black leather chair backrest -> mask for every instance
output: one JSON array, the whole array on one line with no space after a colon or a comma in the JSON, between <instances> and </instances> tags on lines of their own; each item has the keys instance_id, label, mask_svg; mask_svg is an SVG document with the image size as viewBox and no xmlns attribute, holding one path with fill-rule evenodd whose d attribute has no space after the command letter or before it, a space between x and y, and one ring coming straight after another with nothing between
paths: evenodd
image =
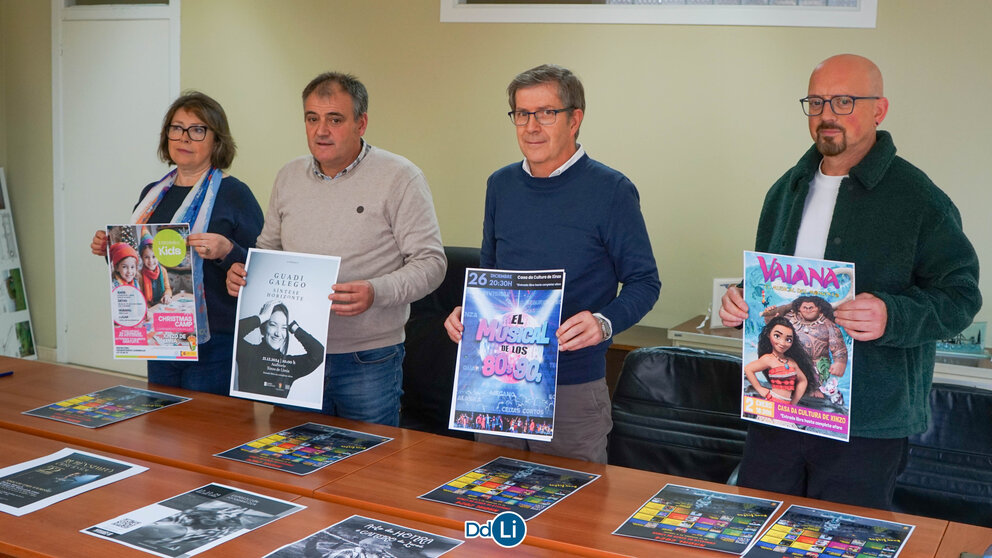
<instances>
[{"instance_id":1,"label":"black leather chair backrest","mask_svg":"<svg viewBox=\"0 0 992 558\"><path fill-rule=\"evenodd\" d=\"M613 398L612 414L614 425L609 441L609 464L618 465L717 482L726 482L741 460L747 424L739 418L742 378L740 357L686 348L654 347L637 349L627 355Z\"/></svg>"},{"instance_id":2,"label":"black leather chair backrest","mask_svg":"<svg viewBox=\"0 0 992 558\"><path fill-rule=\"evenodd\" d=\"M423 298L411 304L411 315L405 327L406 334L403 387L404 393L401 399L401 411L400 426L419 430L465 438L471 438L470 434L447 430L457 354L457 345L449 339L443 325L445 319L455 307L462 304L465 269L479 266L480 252L479 248L463 247L444 247L448 263L445 278L436 290Z\"/></svg>"},{"instance_id":3,"label":"black leather chair backrest","mask_svg":"<svg viewBox=\"0 0 992 558\"><path fill-rule=\"evenodd\" d=\"M930 394L931 422L926 432L910 437L909 457L905 469L898 478L894 498L894 507L897 511L992 527L992 391L973 387L934 383Z\"/></svg>"}]
</instances>

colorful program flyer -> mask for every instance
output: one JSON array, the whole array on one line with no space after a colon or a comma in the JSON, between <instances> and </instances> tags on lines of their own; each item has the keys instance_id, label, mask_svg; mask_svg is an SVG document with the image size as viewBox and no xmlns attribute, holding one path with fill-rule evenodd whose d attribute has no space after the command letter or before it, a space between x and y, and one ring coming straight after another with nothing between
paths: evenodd
<instances>
[{"instance_id":1,"label":"colorful program flyer","mask_svg":"<svg viewBox=\"0 0 992 558\"><path fill-rule=\"evenodd\" d=\"M331 302L328 298L336 281L341 261L339 257L257 249L249 249L246 265L246 285L240 291L237 308L238 323L236 328L230 395L269 402L318 409L322 407L324 387L325 348Z\"/></svg>"},{"instance_id":2,"label":"colorful program flyer","mask_svg":"<svg viewBox=\"0 0 992 558\"><path fill-rule=\"evenodd\" d=\"M195 555L241 535L306 508L297 504L218 484L210 484L163 501L133 511L85 529L81 532L116 542L123 545L159 556L177 558Z\"/></svg>"},{"instance_id":3,"label":"colorful program flyer","mask_svg":"<svg viewBox=\"0 0 992 558\"><path fill-rule=\"evenodd\" d=\"M914 530L914 526L825 510L792 505L785 512L759 539L744 556L748 558L779 558L783 557L822 558L896 558Z\"/></svg>"},{"instance_id":4,"label":"colorful program flyer","mask_svg":"<svg viewBox=\"0 0 992 558\"><path fill-rule=\"evenodd\" d=\"M853 339L834 321L834 309L855 296L854 264L745 251L744 256L744 297L749 309L749 315L743 326L742 418L771 425L844 441L849 440L853 351Z\"/></svg>"},{"instance_id":5,"label":"colorful program flyer","mask_svg":"<svg viewBox=\"0 0 992 558\"><path fill-rule=\"evenodd\" d=\"M197 360L197 330L194 294L196 292L186 238L190 231L189 224L107 225L107 255L109 267L111 292L110 296L114 335L114 358L135 358L169 360Z\"/></svg>"},{"instance_id":6,"label":"colorful program flyer","mask_svg":"<svg viewBox=\"0 0 992 558\"><path fill-rule=\"evenodd\" d=\"M136 465L83 451L66 448L55 453L25 462L0 469L0 511L17 516L24 515L88 491L146 471L146 467Z\"/></svg>"},{"instance_id":7,"label":"colorful program flyer","mask_svg":"<svg viewBox=\"0 0 992 558\"><path fill-rule=\"evenodd\" d=\"M599 475L565 469L503 457L499 457L423 495L418 498L497 514L506 511L512 511L518 514L525 520L529 520L599 477Z\"/></svg>"},{"instance_id":8,"label":"colorful program flyer","mask_svg":"<svg viewBox=\"0 0 992 558\"><path fill-rule=\"evenodd\" d=\"M564 270L508 271L469 268L466 272L462 319L464 330L459 346L449 425L451 429L548 441L553 437L558 345L555 333L560 324L564 275Z\"/></svg>"},{"instance_id":9,"label":"colorful program flyer","mask_svg":"<svg viewBox=\"0 0 992 558\"><path fill-rule=\"evenodd\" d=\"M287 471L299 475L306 475L333 463L375 447L393 439L311 422L263 437L218 454L216 456L275 469Z\"/></svg>"},{"instance_id":10,"label":"colorful program flyer","mask_svg":"<svg viewBox=\"0 0 992 558\"><path fill-rule=\"evenodd\" d=\"M131 418L136 416L190 400L190 398L119 385L110 388L64 400L24 412L24 414L50 419L91 428L96 428Z\"/></svg>"},{"instance_id":11,"label":"colorful program flyer","mask_svg":"<svg viewBox=\"0 0 992 558\"><path fill-rule=\"evenodd\" d=\"M351 517L268 554L263 558L364 557L421 558L436 558L461 545L463 541L386 522L357 515Z\"/></svg>"},{"instance_id":12,"label":"colorful program flyer","mask_svg":"<svg viewBox=\"0 0 992 558\"><path fill-rule=\"evenodd\" d=\"M737 554L742 554L754 539L764 528L780 505L780 501L762 499L671 484L667 484L616 530L613 534Z\"/></svg>"}]
</instances>

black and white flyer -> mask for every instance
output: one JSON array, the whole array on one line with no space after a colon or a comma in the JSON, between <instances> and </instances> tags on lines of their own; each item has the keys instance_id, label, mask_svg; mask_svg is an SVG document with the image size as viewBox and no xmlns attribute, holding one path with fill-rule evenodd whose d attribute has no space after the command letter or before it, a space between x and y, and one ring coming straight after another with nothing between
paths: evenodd
<instances>
[{"instance_id":1,"label":"black and white flyer","mask_svg":"<svg viewBox=\"0 0 992 558\"><path fill-rule=\"evenodd\" d=\"M255 249L250 249L246 264L246 284L241 290L238 300L232 379L230 395L244 398L316 409L322 407L325 361L325 346L331 302L328 298L337 279L340 263L340 257Z\"/></svg>"},{"instance_id":2,"label":"black and white flyer","mask_svg":"<svg viewBox=\"0 0 992 558\"><path fill-rule=\"evenodd\" d=\"M174 497L133 511L80 531L159 556L175 558L195 555L236 537L306 508L303 506L218 484L211 484Z\"/></svg>"},{"instance_id":3,"label":"black and white flyer","mask_svg":"<svg viewBox=\"0 0 992 558\"><path fill-rule=\"evenodd\" d=\"M431 558L438 557L459 546L463 541L370 518L355 515L298 541L285 546L265 556L267 558L356 557Z\"/></svg>"},{"instance_id":4,"label":"black and white flyer","mask_svg":"<svg viewBox=\"0 0 992 558\"><path fill-rule=\"evenodd\" d=\"M83 451L66 448L52 454L0 469L0 511L16 516L21 516L88 491L146 471L145 467Z\"/></svg>"}]
</instances>

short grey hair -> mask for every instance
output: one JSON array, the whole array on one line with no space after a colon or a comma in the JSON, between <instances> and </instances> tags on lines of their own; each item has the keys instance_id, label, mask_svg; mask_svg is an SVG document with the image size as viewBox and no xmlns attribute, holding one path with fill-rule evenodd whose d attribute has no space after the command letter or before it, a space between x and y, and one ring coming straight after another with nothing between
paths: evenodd
<instances>
[{"instance_id":1,"label":"short grey hair","mask_svg":"<svg viewBox=\"0 0 992 558\"><path fill-rule=\"evenodd\" d=\"M353 102L353 112L356 120L368 111L368 93L364 84L353 75L339 72L325 72L312 79L303 90L302 97L304 103L311 94L315 93L322 98L330 97L336 92L334 86L336 85L350 96Z\"/></svg>"}]
</instances>

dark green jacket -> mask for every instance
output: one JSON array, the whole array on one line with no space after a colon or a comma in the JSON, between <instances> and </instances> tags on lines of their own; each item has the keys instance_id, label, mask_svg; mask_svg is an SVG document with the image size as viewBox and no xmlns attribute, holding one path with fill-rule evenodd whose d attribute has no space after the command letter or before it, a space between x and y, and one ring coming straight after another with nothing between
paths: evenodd
<instances>
[{"instance_id":1,"label":"dark green jacket","mask_svg":"<svg viewBox=\"0 0 992 558\"><path fill-rule=\"evenodd\" d=\"M870 342L854 342L851 406L851 436L882 438L899 438L926 430L930 413L928 399L933 373L936 340L952 337L968 326L982 304L978 285L979 265L977 255L963 231L959 212L949 198L921 171L897 155L889 132L877 131L876 144L841 183L829 231L824 258L855 263L856 292L870 292L884 301L889 316L883 337ZM756 239L756 251L793 255L809 183L823 158L814 146L769 190L762 209Z\"/></svg>"}]
</instances>

